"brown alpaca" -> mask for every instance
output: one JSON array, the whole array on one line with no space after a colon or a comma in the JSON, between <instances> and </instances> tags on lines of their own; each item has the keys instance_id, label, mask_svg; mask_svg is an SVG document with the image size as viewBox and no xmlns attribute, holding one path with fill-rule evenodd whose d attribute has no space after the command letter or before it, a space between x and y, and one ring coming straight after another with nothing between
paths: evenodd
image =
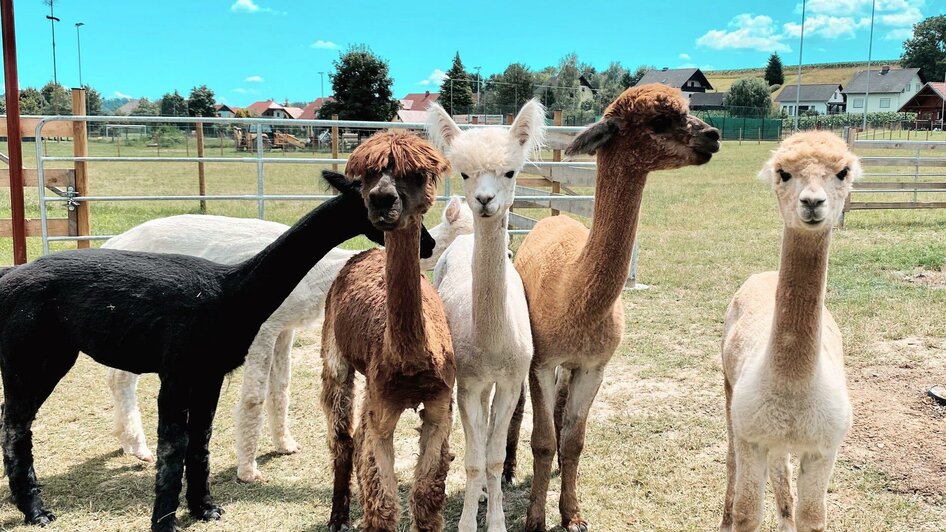
<instances>
[{"instance_id":1,"label":"brown alpaca","mask_svg":"<svg viewBox=\"0 0 946 532\"><path fill-rule=\"evenodd\" d=\"M624 320L623 304L620 297L628 271L646 177L650 171L705 164L719 148L719 132L688 113L688 107L679 90L656 84L628 89L608 107L601 121L580 134L568 148L567 154L597 153L596 199L590 233L581 223L565 216L551 216L539 222L518 249L515 265L523 280L530 311L535 348L529 379L534 413L534 425L531 443L534 456L534 475L526 525L528 531L546 531L545 507L553 457L558 449L562 486L559 508L563 527L571 532L586 531L589 525L579 513L576 484L588 413L603 378L604 369L622 339ZM556 393L556 370L560 366L563 370ZM557 394L560 399L559 411L554 413Z\"/></svg>"},{"instance_id":2,"label":"brown alpaca","mask_svg":"<svg viewBox=\"0 0 946 532\"><path fill-rule=\"evenodd\" d=\"M322 339L323 371L321 401L327 420L335 479L329 531L349 529L350 479L354 459L364 516L363 527L366 531L395 531L401 514L394 465L393 434L402 411L423 404L418 460L409 502L415 531L439 531L443 529L442 509L446 501L445 480L451 459L448 438L452 423L452 393L455 377L455 364L451 338L441 300L430 283L421 274L418 257L421 219L435 199L437 178L449 169L447 161L426 141L401 131L375 134L353 152L346 167L347 176L363 180L362 191L372 224L385 231L386 250L369 250L352 258L339 274L327 294ZM353 381L355 370L366 376L366 393L357 430L352 434Z\"/></svg>"}]
</instances>

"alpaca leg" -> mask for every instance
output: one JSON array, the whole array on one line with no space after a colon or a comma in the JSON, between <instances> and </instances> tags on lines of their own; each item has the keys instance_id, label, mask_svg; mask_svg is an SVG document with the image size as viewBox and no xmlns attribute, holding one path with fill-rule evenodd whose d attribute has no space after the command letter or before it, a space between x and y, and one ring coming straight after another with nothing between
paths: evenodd
<instances>
[{"instance_id":1,"label":"alpaca leg","mask_svg":"<svg viewBox=\"0 0 946 532\"><path fill-rule=\"evenodd\" d=\"M328 525L329 531L334 532L345 530L349 527L351 490L350 484L353 463L352 410L354 395L354 369L338 354L332 333L323 331L323 360L321 402L328 429L328 442L333 461L334 480L331 515Z\"/></svg>"},{"instance_id":2,"label":"alpaca leg","mask_svg":"<svg viewBox=\"0 0 946 532\"><path fill-rule=\"evenodd\" d=\"M143 462L154 462L154 457L147 445L147 441L143 430L140 412L137 405L136 390L140 375L111 368L107 368L106 373L107 382L113 397L114 417L114 428L113 433L119 440L124 453L134 456Z\"/></svg>"},{"instance_id":3,"label":"alpaca leg","mask_svg":"<svg viewBox=\"0 0 946 532\"><path fill-rule=\"evenodd\" d=\"M464 497L464 503L458 528L462 532L477 531L477 516L480 496L485 485L486 452L487 436L487 411L482 403L483 387L479 386L471 387L460 385L457 392L457 401L465 437L465 449L464 458L466 473L466 487Z\"/></svg>"},{"instance_id":4,"label":"alpaca leg","mask_svg":"<svg viewBox=\"0 0 946 532\"><path fill-rule=\"evenodd\" d=\"M508 484L513 485L516 482L515 475L517 467L517 451L526 398L526 390L525 381L521 385L519 398L512 416L509 429L507 436L506 451L506 456L503 471L502 482Z\"/></svg>"},{"instance_id":5,"label":"alpaca leg","mask_svg":"<svg viewBox=\"0 0 946 532\"><path fill-rule=\"evenodd\" d=\"M724 382L725 396L725 408L727 427L727 485L724 499L723 514L719 532L731 532L733 523L733 504L735 489L736 466L735 461L734 438L732 426L731 415L732 388L728 382Z\"/></svg>"},{"instance_id":6,"label":"alpaca leg","mask_svg":"<svg viewBox=\"0 0 946 532\"><path fill-rule=\"evenodd\" d=\"M363 509L363 529L368 532L396 531L400 516L400 509L397 484L394 468L394 453L393 438L396 425L402 412L400 408L390 406L369 390L363 407L361 431L359 439L359 457L358 473L360 489L360 498Z\"/></svg>"},{"instance_id":7,"label":"alpaca leg","mask_svg":"<svg viewBox=\"0 0 946 532\"><path fill-rule=\"evenodd\" d=\"M439 532L443 530L444 524L442 512L446 502L446 491L445 482L452 457L449 450L449 436L452 424L452 390L446 389L435 398L425 401L421 412L422 424L419 445L419 455L414 474L414 483L410 495L410 504L414 532Z\"/></svg>"},{"instance_id":8,"label":"alpaca leg","mask_svg":"<svg viewBox=\"0 0 946 532\"><path fill-rule=\"evenodd\" d=\"M223 381L223 375L204 378L192 388L187 426L188 440L185 461L185 473L187 481L186 498L190 512L196 518L202 520L220 519L223 509L214 502L210 492L209 480L210 464L209 444L212 433L212 424L215 414Z\"/></svg>"},{"instance_id":9,"label":"alpaca leg","mask_svg":"<svg viewBox=\"0 0 946 532\"><path fill-rule=\"evenodd\" d=\"M262 477L256 461L263 415L263 407L273 363L275 337L261 329L250 346L244 368L244 375L240 401L237 406L236 424L237 474L239 481L251 483L260 481Z\"/></svg>"},{"instance_id":10,"label":"alpaca leg","mask_svg":"<svg viewBox=\"0 0 946 532\"><path fill-rule=\"evenodd\" d=\"M281 454L293 454L301 450L301 446L294 440L289 430L289 412L291 373L291 353L294 336L294 330L288 329L281 332L277 338L273 355L272 369L270 373L269 392L266 401L267 412L273 441L277 452Z\"/></svg>"},{"instance_id":11,"label":"alpaca leg","mask_svg":"<svg viewBox=\"0 0 946 532\"><path fill-rule=\"evenodd\" d=\"M533 480L525 529L528 532L546 531L546 519L545 508L551 472L551 463L556 451L556 443L553 420L555 399L555 367L539 367L533 366L530 370L529 381L534 418L531 445L534 459L533 470Z\"/></svg>"},{"instance_id":12,"label":"alpaca leg","mask_svg":"<svg viewBox=\"0 0 946 532\"><path fill-rule=\"evenodd\" d=\"M577 484L579 460L583 447L587 420L590 409L604 376L604 367L597 368L579 368L572 370L570 378L570 387L562 421L562 430L559 445L562 485L562 489L559 505L563 528L571 532L587 532L589 525L580 515L577 493Z\"/></svg>"},{"instance_id":13,"label":"alpaca leg","mask_svg":"<svg viewBox=\"0 0 946 532\"><path fill-rule=\"evenodd\" d=\"M733 532L753 532L759 529L763 515L763 507L765 488L767 480L767 450L756 444L751 444L736 437L734 451L736 471L733 504Z\"/></svg>"},{"instance_id":14,"label":"alpaca leg","mask_svg":"<svg viewBox=\"0 0 946 532\"><path fill-rule=\"evenodd\" d=\"M521 393L521 382L513 382L497 383L490 416L489 436L487 440L486 463L487 491L488 495L487 516L487 529L491 532L506 532L505 517L503 509L503 495L501 487L501 477L505 452L505 443L504 439L507 435L513 414Z\"/></svg>"},{"instance_id":15,"label":"alpaca leg","mask_svg":"<svg viewBox=\"0 0 946 532\"><path fill-rule=\"evenodd\" d=\"M45 509L33 464L31 427L37 412L61 379L73 365L78 355L77 351L67 354L46 352L28 361L10 360L13 356L24 356L26 349L12 349L5 344L0 352L5 356L0 358L3 376L4 394L2 433L4 464L9 483L12 499L23 514L27 524L45 525L55 520L55 515ZM27 380L21 376L31 376Z\"/></svg>"},{"instance_id":16,"label":"alpaca leg","mask_svg":"<svg viewBox=\"0 0 946 532\"><path fill-rule=\"evenodd\" d=\"M571 379L572 375L572 371L568 369L559 367L556 371L555 403L554 416L556 442L557 446L556 449L558 465L560 472L562 467L561 458L561 433L565 412L565 408L568 398Z\"/></svg>"},{"instance_id":17,"label":"alpaca leg","mask_svg":"<svg viewBox=\"0 0 946 532\"><path fill-rule=\"evenodd\" d=\"M161 374L161 384L158 396L158 436L155 490L155 499L151 524L152 532L173 532L178 530L176 515L183 480L185 456L188 445L187 423L190 386L186 379L179 375Z\"/></svg>"},{"instance_id":18,"label":"alpaca leg","mask_svg":"<svg viewBox=\"0 0 946 532\"><path fill-rule=\"evenodd\" d=\"M778 532L796 532L794 516L794 497L792 491L792 469L789 455L786 453L782 455L774 454L769 455L769 469L776 501L778 524Z\"/></svg>"},{"instance_id":19,"label":"alpaca leg","mask_svg":"<svg viewBox=\"0 0 946 532\"><path fill-rule=\"evenodd\" d=\"M836 458L836 450L832 450L824 454L805 454L801 456L798 484L798 500L796 510L797 528L798 532L821 531L826 530L826 500L828 486Z\"/></svg>"}]
</instances>

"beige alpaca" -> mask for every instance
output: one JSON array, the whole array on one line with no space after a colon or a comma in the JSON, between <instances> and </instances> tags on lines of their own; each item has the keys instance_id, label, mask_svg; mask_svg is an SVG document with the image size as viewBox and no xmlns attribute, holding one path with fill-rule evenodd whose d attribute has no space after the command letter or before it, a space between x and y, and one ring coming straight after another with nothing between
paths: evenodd
<instances>
[{"instance_id":1,"label":"beige alpaca","mask_svg":"<svg viewBox=\"0 0 946 532\"><path fill-rule=\"evenodd\" d=\"M645 181L650 171L706 163L719 148L718 131L690 115L680 91L659 84L628 89L609 106L602 120L579 135L568 149L568 153L597 153L596 198L590 234L583 224L567 216L553 216L541 220L524 240L517 253L515 265L522 278L528 302L535 349L529 377L534 416L532 440L534 474L526 527L528 531L545 530L545 508L553 455L559 449L562 483L560 510L563 526L571 532L586 531L589 526L579 513L576 484L588 413L603 377L605 367L621 341L624 327L623 306L620 296L627 276ZM571 371L560 383L562 402L559 445L552 421L556 395L556 370L559 366Z\"/></svg>"},{"instance_id":2,"label":"beige alpaca","mask_svg":"<svg viewBox=\"0 0 946 532\"><path fill-rule=\"evenodd\" d=\"M362 190L372 224L385 231L385 251L375 249L357 255L344 266L333 283L326 298L322 340L322 406L327 418L334 473L333 505L328 529L334 531L349 530L350 478L354 464L364 516L363 528L367 531L395 531L400 517L398 489L394 468L394 430L403 410L422 405L419 452L409 501L415 530L436 532L443 529L442 509L446 501L445 480L451 459L448 440L452 422L452 395L456 369L451 337L441 300L420 269L419 256L421 219L436 197L436 180L450 168L445 158L424 140L404 132L377 133L353 151L345 170L349 176L363 180ZM366 376L366 393L357 430L352 434L353 381L355 370Z\"/></svg>"},{"instance_id":3,"label":"beige alpaca","mask_svg":"<svg viewBox=\"0 0 946 532\"><path fill-rule=\"evenodd\" d=\"M754 531L760 528L767 475L772 474L780 531L823 531L826 526L826 492L838 448L852 421L844 372L841 333L824 304L830 236L851 188L851 180L861 173L859 162L837 135L824 132L797 133L784 141L759 174L773 184L784 224L780 270L752 275L736 293L727 311L722 348L729 441L727 465L727 486L721 531ZM794 508L789 452L799 455L798 503Z\"/></svg>"}]
</instances>

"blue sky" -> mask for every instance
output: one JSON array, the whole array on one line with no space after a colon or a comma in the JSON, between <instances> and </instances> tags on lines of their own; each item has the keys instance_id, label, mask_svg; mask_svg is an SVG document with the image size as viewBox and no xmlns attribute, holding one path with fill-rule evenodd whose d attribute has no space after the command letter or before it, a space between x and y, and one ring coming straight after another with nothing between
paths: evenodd
<instances>
[{"instance_id":1,"label":"blue sky","mask_svg":"<svg viewBox=\"0 0 946 532\"><path fill-rule=\"evenodd\" d=\"M175 88L185 95L194 85L207 84L221 101L238 107L266 98L308 101L321 95L319 71L332 71L332 62L348 44L364 43L389 62L396 96L436 89L457 50L468 68L480 66L484 75L502 71L510 62L522 62L535 69L555 64L569 52L602 69L615 59L630 67L648 63L660 67L696 66L710 70L761 66L772 51L778 51L786 64L797 64L801 4L794 1L719 0L715 2L680 0L634 1L601 0L585 3L572 0L439 2L239 0L163 0L156 2L105 0L56 0L58 80L67 87L78 84L75 22L81 22L82 79L108 97L122 95L155 99ZM808 0L804 63L866 60L871 0ZM20 86L40 86L53 78L48 8L42 0L15 0ZM873 53L875 59L898 59L913 22L946 12L944 0L878 0ZM325 94L332 93L326 73Z\"/></svg>"}]
</instances>

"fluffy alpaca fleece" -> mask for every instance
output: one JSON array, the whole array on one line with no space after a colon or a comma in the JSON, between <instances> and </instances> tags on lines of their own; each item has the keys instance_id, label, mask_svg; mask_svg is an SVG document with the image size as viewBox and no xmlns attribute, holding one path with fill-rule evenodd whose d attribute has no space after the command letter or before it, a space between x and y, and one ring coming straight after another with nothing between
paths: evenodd
<instances>
[{"instance_id":1,"label":"fluffy alpaca fleece","mask_svg":"<svg viewBox=\"0 0 946 532\"><path fill-rule=\"evenodd\" d=\"M254 482L262 478L256 462L264 403L267 411L273 442L278 453L287 455L301 449L290 433L288 413L291 370L291 351L295 329L312 326L322 318L325 296L331 283L342 267L357 251L334 248L311 269L283 303L261 327L247 354L241 399L237 406L237 477L244 482ZM286 225L263 220L201 215L180 215L149 221L107 241L102 248L192 255L224 264L238 263L258 253L288 229ZM135 397L139 375L109 368L107 378L114 402L114 432L125 452L149 462L154 459L147 443ZM440 222L421 243L422 266L431 269L445 249L458 235L472 232L472 214L460 197L453 197L447 204Z\"/></svg>"},{"instance_id":2,"label":"fluffy alpaca fleece","mask_svg":"<svg viewBox=\"0 0 946 532\"><path fill-rule=\"evenodd\" d=\"M531 444L534 457L534 474L525 530L546 530L545 508L552 460L558 450L562 485L559 506L562 526L571 532L587 531L589 525L579 512L576 486L588 412L604 376L604 369L622 339L624 326L623 305L620 297L629 268L643 191L649 171L706 163L719 148L719 132L688 113L687 105L679 90L656 84L628 89L606 109L603 120L579 134L566 153L597 153L596 199L590 233L580 222L566 216L551 216L540 221L521 244L514 262L523 282L529 306L535 349L529 379L534 418ZM556 393L556 368L562 369Z\"/></svg>"},{"instance_id":3,"label":"fluffy alpaca fleece","mask_svg":"<svg viewBox=\"0 0 946 532\"><path fill-rule=\"evenodd\" d=\"M507 433L527 375L533 349L527 304L521 280L508 255L507 210L513 204L516 184L515 176L522 169L528 155L542 143L545 123L544 108L534 99L524 105L509 131L502 128L460 130L450 117L439 105L434 104L427 110L431 118L427 128L433 140L444 150L454 169L461 173L466 200L474 214L474 236L459 237L448 249L435 268L434 281L443 301L451 331L457 363L457 400L466 438L465 459L467 479L464 505L458 528L464 532L477 531L476 516L482 491L487 491L487 530L506 531L501 484Z\"/></svg>"},{"instance_id":4,"label":"fluffy alpaca fleece","mask_svg":"<svg viewBox=\"0 0 946 532\"><path fill-rule=\"evenodd\" d=\"M752 275L734 296L726 315L722 348L728 432L727 486L721 531L754 531L760 528L767 475L772 475L780 531L820 531L826 529L826 492L839 446L851 423L851 408L847 394L841 332L824 304L830 236L852 186L850 181L861 174L860 165L845 143L831 132L797 133L784 141L759 174L773 185L784 224L780 270ZM793 507L792 478L789 452L799 454L798 504Z\"/></svg>"},{"instance_id":5,"label":"fluffy alpaca fleece","mask_svg":"<svg viewBox=\"0 0 946 532\"><path fill-rule=\"evenodd\" d=\"M4 463L14 501L28 523L46 525L55 518L44 506L33 467L31 426L37 411L76 360L80 350L103 365L135 373L158 372L161 384L158 400L158 455L152 530L176 531L176 515L184 475L187 479L186 501L191 512L198 519L219 519L223 511L211 498L209 486L209 441L223 377L243 363L249 347L262 324L317 261L342 241L363 233L379 241L380 235L366 220L366 210L358 190L348 183L337 182L343 193L319 206L257 255L237 265L227 266L195 257L104 249L68 251L46 256L9 272L0 279L0 361L4 398L2 431Z\"/></svg>"},{"instance_id":6,"label":"fluffy alpaca fleece","mask_svg":"<svg viewBox=\"0 0 946 532\"><path fill-rule=\"evenodd\" d=\"M423 405L418 458L409 499L414 530L439 531L443 529L442 509L446 501L445 480L450 461L449 434L452 422L452 393L456 370L451 338L440 297L421 273L417 257L419 245L416 226L435 198L436 179L449 169L448 163L427 141L401 131L375 134L353 152L345 169L349 176L363 180L363 193L371 221L386 231L385 250L371 250L358 255L345 264L327 295L322 338L323 368L321 402L326 416L334 471L333 504L328 529L334 531L349 529L350 479L353 466L360 488L360 498L364 513L363 528L370 531L396 531L400 515L397 480L394 472L393 435L402 410ZM355 370L366 376L366 391L358 430L352 433L353 382Z\"/></svg>"}]
</instances>

